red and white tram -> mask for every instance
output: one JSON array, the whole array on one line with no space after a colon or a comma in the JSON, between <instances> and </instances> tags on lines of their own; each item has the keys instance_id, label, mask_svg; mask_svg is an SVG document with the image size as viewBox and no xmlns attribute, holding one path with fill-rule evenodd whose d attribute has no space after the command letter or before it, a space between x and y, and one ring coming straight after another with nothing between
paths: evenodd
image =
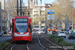
<instances>
[{"instance_id":1,"label":"red and white tram","mask_svg":"<svg viewBox=\"0 0 75 50\"><path fill-rule=\"evenodd\" d=\"M30 18L26 16L16 16L16 17L12 19L12 38L13 42L16 41L32 41L32 31L31 22L31 18Z\"/></svg>"}]
</instances>

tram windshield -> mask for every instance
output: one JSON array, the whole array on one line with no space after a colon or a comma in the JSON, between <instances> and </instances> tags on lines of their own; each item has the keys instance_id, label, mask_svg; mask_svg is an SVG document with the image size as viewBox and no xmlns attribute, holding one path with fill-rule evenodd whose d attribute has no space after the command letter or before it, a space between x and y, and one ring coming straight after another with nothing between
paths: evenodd
<instances>
[{"instance_id":1,"label":"tram windshield","mask_svg":"<svg viewBox=\"0 0 75 50\"><path fill-rule=\"evenodd\" d=\"M15 32L28 32L28 19L15 19Z\"/></svg>"}]
</instances>

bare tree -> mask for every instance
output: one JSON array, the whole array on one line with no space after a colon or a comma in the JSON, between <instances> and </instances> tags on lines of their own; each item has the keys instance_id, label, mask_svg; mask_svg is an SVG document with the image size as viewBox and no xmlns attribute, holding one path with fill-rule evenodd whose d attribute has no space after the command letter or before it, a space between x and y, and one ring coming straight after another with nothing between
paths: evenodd
<instances>
[{"instance_id":1,"label":"bare tree","mask_svg":"<svg viewBox=\"0 0 75 50\"><path fill-rule=\"evenodd\" d=\"M66 16L69 17L69 21L70 19L70 14L72 13L73 9L74 0L56 0L56 1L52 3L53 7L52 9L56 10L55 11L55 17L56 19L60 19L61 22L65 20L66 20Z\"/></svg>"},{"instance_id":2,"label":"bare tree","mask_svg":"<svg viewBox=\"0 0 75 50\"><path fill-rule=\"evenodd\" d=\"M17 0L7 0L5 3L5 10L10 13L11 16L13 17L17 15L16 9L18 8L16 8L17 4ZM19 0L19 2L20 2L20 1ZM19 4L20 6L20 3Z\"/></svg>"}]
</instances>

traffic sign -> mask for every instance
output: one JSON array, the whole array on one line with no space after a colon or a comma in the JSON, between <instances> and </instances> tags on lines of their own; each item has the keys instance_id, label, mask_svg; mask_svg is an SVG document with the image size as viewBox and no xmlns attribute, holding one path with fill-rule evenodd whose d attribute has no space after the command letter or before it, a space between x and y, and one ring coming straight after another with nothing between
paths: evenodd
<instances>
[{"instance_id":1,"label":"traffic sign","mask_svg":"<svg viewBox=\"0 0 75 50\"><path fill-rule=\"evenodd\" d=\"M35 15L32 16L35 17Z\"/></svg>"},{"instance_id":2,"label":"traffic sign","mask_svg":"<svg viewBox=\"0 0 75 50\"><path fill-rule=\"evenodd\" d=\"M47 14L55 14L55 12L47 12Z\"/></svg>"},{"instance_id":3,"label":"traffic sign","mask_svg":"<svg viewBox=\"0 0 75 50\"><path fill-rule=\"evenodd\" d=\"M55 15L47 15L47 20L54 20L55 19Z\"/></svg>"},{"instance_id":4,"label":"traffic sign","mask_svg":"<svg viewBox=\"0 0 75 50\"><path fill-rule=\"evenodd\" d=\"M55 14L55 10L47 10L47 14Z\"/></svg>"},{"instance_id":5,"label":"traffic sign","mask_svg":"<svg viewBox=\"0 0 75 50\"><path fill-rule=\"evenodd\" d=\"M50 14L50 12L47 12L47 14Z\"/></svg>"},{"instance_id":6,"label":"traffic sign","mask_svg":"<svg viewBox=\"0 0 75 50\"><path fill-rule=\"evenodd\" d=\"M47 12L55 12L55 10L47 10Z\"/></svg>"}]
</instances>

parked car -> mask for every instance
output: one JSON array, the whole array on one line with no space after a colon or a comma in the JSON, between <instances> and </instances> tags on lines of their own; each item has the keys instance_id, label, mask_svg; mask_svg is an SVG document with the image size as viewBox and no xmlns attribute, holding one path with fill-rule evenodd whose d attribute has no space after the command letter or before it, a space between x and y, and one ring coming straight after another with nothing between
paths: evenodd
<instances>
[{"instance_id":1,"label":"parked car","mask_svg":"<svg viewBox=\"0 0 75 50\"><path fill-rule=\"evenodd\" d=\"M66 34L65 31L59 31L58 33L58 37L62 37L66 38Z\"/></svg>"},{"instance_id":2,"label":"parked car","mask_svg":"<svg viewBox=\"0 0 75 50\"><path fill-rule=\"evenodd\" d=\"M38 30L37 32L38 34L43 33L45 33L45 31L43 30Z\"/></svg>"},{"instance_id":3,"label":"parked car","mask_svg":"<svg viewBox=\"0 0 75 50\"><path fill-rule=\"evenodd\" d=\"M70 33L70 35L68 37L68 39L75 38L75 32L74 32Z\"/></svg>"},{"instance_id":4,"label":"parked car","mask_svg":"<svg viewBox=\"0 0 75 50\"><path fill-rule=\"evenodd\" d=\"M65 31L66 34L70 33L68 32L70 31Z\"/></svg>"},{"instance_id":5,"label":"parked car","mask_svg":"<svg viewBox=\"0 0 75 50\"><path fill-rule=\"evenodd\" d=\"M35 35L37 32L37 30L34 30Z\"/></svg>"},{"instance_id":6,"label":"parked car","mask_svg":"<svg viewBox=\"0 0 75 50\"><path fill-rule=\"evenodd\" d=\"M73 32L72 30L69 30L69 34Z\"/></svg>"}]
</instances>

